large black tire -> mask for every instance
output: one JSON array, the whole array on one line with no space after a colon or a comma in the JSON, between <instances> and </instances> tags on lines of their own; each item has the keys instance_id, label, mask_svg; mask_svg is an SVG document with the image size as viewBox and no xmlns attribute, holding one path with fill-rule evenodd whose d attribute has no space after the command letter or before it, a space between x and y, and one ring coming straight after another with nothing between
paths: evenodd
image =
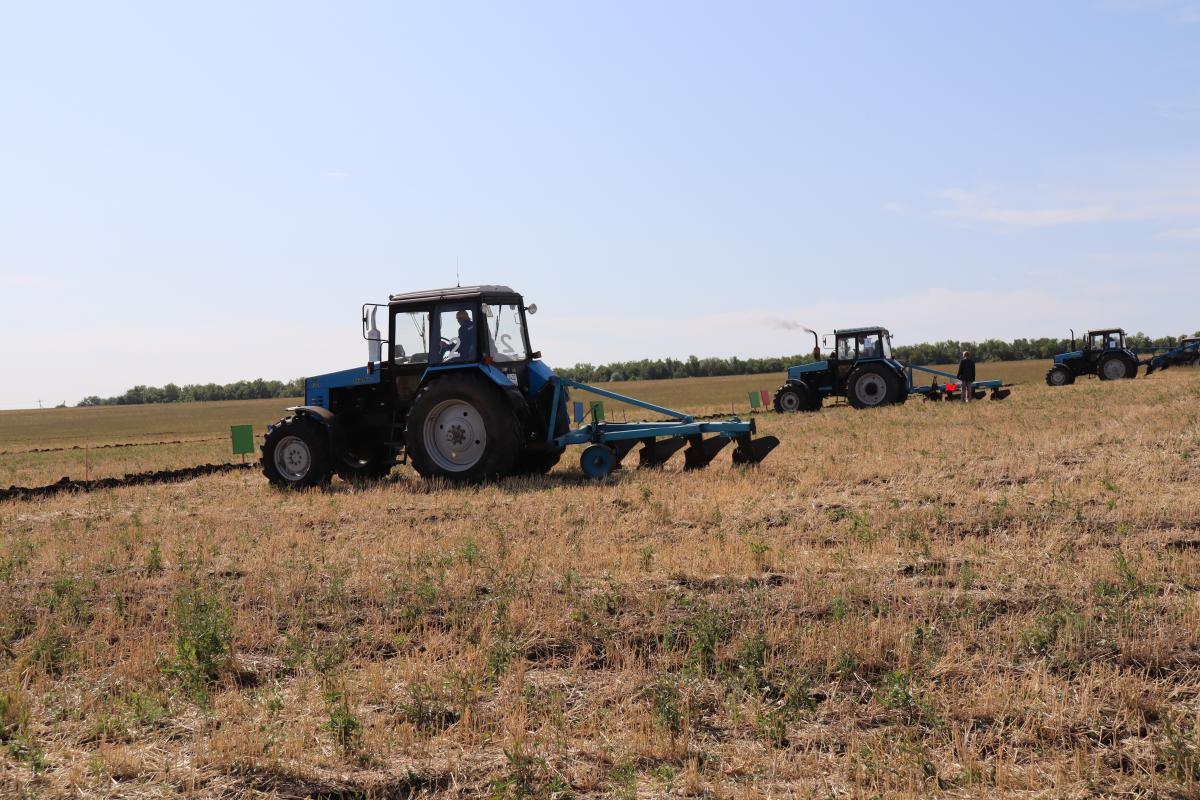
<instances>
[{"instance_id":1,"label":"large black tire","mask_svg":"<svg viewBox=\"0 0 1200 800\"><path fill-rule=\"evenodd\" d=\"M367 448L363 452L349 451L336 460L334 467L335 472L346 481L365 481L378 480L387 476L396 464L396 454L388 445L380 443Z\"/></svg>"},{"instance_id":2,"label":"large black tire","mask_svg":"<svg viewBox=\"0 0 1200 800\"><path fill-rule=\"evenodd\" d=\"M268 433L261 448L261 461L263 473L274 486L290 489L303 489L328 483L334 467L329 453L328 434L319 424L304 416L293 416L283 420Z\"/></svg>"},{"instance_id":3,"label":"large black tire","mask_svg":"<svg viewBox=\"0 0 1200 800\"><path fill-rule=\"evenodd\" d=\"M1109 380L1132 379L1137 377L1138 365L1136 361L1125 353L1117 353L1106 357L1097 364L1097 374L1101 380Z\"/></svg>"},{"instance_id":4,"label":"large black tire","mask_svg":"<svg viewBox=\"0 0 1200 800\"><path fill-rule=\"evenodd\" d=\"M1047 371L1045 378L1047 385L1053 387L1069 385L1074 383L1075 379L1074 374L1070 368L1062 364L1056 364Z\"/></svg>"},{"instance_id":5,"label":"large black tire","mask_svg":"<svg viewBox=\"0 0 1200 800\"><path fill-rule=\"evenodd\" d=\"M857 368L847 379L847 396L851 405L858 409L879 407L896 402L901 390L899 377L891 368L880 363L869 363Z\"/></svg>"},{"instance_id":6,"label":"large black tire","mask_svg":"<svg viewBox=\"0 0 1200 800\"><path fill-rule=\"evenodd\" d=\"M510 403L500 390L479 377L459 372L435 379L422 387L415 397L406 420L406 450L413 467L424 479L441 478L456 483L477 483L513 474L523 439L520 422Z\"/></svg>"},{"instance_id":7,"label":"large black tire","mask_svg":"<svg viewBox=\"0 0 1200 800\"><path fill-rule=\"evenodd\" d=\"M788 382L779 388L774 395L773 402L774 410L778 413L809 412L818 411L821 407L821 396L807 384L802 382Z\"/></svg>"}]
</instances>

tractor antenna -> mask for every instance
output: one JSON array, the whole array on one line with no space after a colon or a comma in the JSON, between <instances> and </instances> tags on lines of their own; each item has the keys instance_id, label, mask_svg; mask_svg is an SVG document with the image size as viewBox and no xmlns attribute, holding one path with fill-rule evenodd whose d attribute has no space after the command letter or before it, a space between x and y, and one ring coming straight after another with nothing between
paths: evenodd
<instances>
[{"instance_id":1,"label":"tractor antenna","mask_svg":"<svg viewBox=\"0 0 1200 800\"><path fill-rule=\"evenodd\" d=\"M460 257L456 255L456 287L461 287Z\"/></svg>"}]
</instances>

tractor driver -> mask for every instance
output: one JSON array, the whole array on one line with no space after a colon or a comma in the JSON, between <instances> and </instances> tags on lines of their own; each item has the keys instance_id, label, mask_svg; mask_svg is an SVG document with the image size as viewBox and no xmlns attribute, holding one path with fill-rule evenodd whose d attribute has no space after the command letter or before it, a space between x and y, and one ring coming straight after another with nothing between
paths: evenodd
<instances>
[{"instance_id":1,"label":"tractor driver","mask_svg":"<svg viewBox=\"0 0 1200 800\"><path fill-rule=\"evenodd\" d=\"M456 314L456 318L459 324L458 337L457 360L472 361L476 360L476 343L475 324L472 320L468 311L461 308Z\"/></svg>"}]
</instances>

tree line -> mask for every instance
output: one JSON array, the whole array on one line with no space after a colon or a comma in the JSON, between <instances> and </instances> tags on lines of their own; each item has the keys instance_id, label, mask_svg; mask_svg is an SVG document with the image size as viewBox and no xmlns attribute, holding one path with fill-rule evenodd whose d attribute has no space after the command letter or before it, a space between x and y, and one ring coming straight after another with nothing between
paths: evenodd
<instances>
[{"instance_id":1,"label":"tree line","mask_svg":"<svg viewBox=\"0 0 1200 800\"><path fill-rule=\"evenodd\" d=\"M245 380L227 384L189 384L181 386L171 383L161 387L137 385L120 395L104 398L97 396L86 397L78 403L78 407L117 405L132 405L164 403L257 399L297 397L303 395L303 379L299 378L289 381L267 380L261 379Z\"/></svg>"},{"instance_id":2,"label":"tree line","mask_svg":"<svg viewBox=\"0 0 1200 800\"><path fill-rule=\"evenodd\" d=\"M813 361L812 353L766 358L715 357L699 358L693 355L685 359L645 359L596 365L584 363L556 370L561 376L584 382L600 382L781 373L789 366ZM105 398L90 395L79 402L77 406L128 405L164 403L299 397L303 394L303 378L288 381L256 379L221 385L212 383L178 386L172 383L159 387L138 385L117 396ZM1010 361L1048 358L1073 348L1070 339L1039 338L1008 341L993 339L977 342L951 340L894 347L894 354L899 360L919 365L956 363L964 350L970 351L976 361ZM1176 346L1181 338L1172 336L1152 338L1140 332L1127 337L1127 344L1132 348Z\"/></svg>"}]
</instances>

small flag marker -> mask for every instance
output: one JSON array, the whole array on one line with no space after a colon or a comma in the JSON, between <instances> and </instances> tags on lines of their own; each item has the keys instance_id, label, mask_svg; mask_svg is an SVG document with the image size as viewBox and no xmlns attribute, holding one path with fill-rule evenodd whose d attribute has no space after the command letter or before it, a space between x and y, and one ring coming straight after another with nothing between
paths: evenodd
<instances>
[{"instance_id":1,"label":"small flag marker","mask_svg":"<svg viewBox=\"0 0 1200 800\"><path fill-rule=\"evenodd\" d=\"M762 404L762 398L760 393L756 391L752 391L748 393L750 405L752 409L758 409Z\"/></svg>"}]
</instances>

